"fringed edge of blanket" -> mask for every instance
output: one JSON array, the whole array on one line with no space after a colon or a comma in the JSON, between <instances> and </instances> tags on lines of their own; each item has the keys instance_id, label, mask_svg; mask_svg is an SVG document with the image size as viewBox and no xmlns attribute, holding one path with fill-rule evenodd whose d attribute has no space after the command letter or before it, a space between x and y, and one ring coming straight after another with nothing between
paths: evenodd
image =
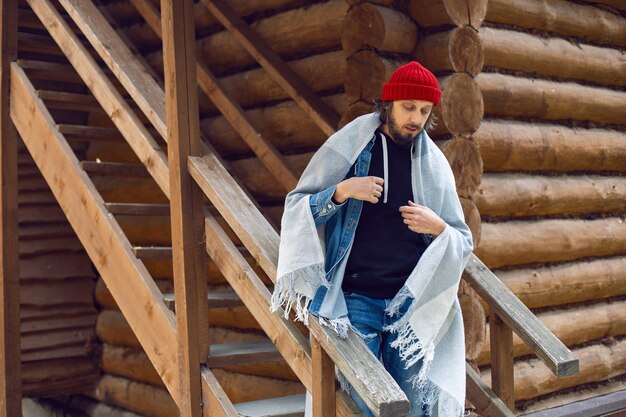
<instances>
[{"instance_id":1,"label":"fringed edge of blanket","mask_svg":"<svg viewBox=\"0 0 626 417\"><path fill-rule=\"evenodd\" d=\"M394 348L398 349L400 357L403 361L407 370L421 360L422 364L418 373L408 380L419 395L418 400L428 411L428 415L432 415L433 409L438 402L439 415L459 417L464 415L464 404L459 403L457 399L430 381L428 375L435 351L435 345L434 340L423 344L411 327L408 320L414 308L413 304L404 315L404 318L385 328L397 334L397 339L390 345ZM402 289L385 311L390 315L398 314L400 308L411 295L408 290Z\"/></svg>"},{"instance_id":2,"label":"fringed edge of blanket","mask_svg":"<svg viewBox=\"0 0 626 417\"><path fill-rule=\"evenodd\" d=\"M284 311L282 316L288 320L291 309L295 307L296 316L295 319L308 325L309 308L316 291L321 286L327 287L331 286L325 278L325 271L323 265L319 264L313 264L298 269L283 275L278 278L272 296L270 309L273 313L277 311L282 307Z\"/></svg>"}]
</instances>

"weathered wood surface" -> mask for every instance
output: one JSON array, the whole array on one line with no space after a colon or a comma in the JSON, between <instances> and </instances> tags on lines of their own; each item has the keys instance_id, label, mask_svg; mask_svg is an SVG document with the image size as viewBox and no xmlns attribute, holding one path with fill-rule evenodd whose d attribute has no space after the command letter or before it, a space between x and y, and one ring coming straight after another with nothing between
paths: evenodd
<instances>
[{"instance_id":1,"label":"weathered wood surface","mask_svg":"<svg viewBox=\"0 0 626 417\"><path fill-rule=\"evenodd\" d=\"M524 217L554 215L576 215L596 213L617 214L626 212L626 178L614 176L547 176L516 174L485 174L474 198L477 206L482 216L495 217Z\"/></svg>"},{"instance_id":2,"label":"weathered wood surface","mask_svg":"<svg viewBox=\"0 0 626 417\"><path fill-rule=\"evenodd\" d=\"M500 399L513 411L515 407L513 363L514 358L512 353L513 341L513 332L511 327L500 318L495 308L490 310L489 319L490 339L491 369L491 385L493 390Z\"/></svg>"},{"instance_id":3,"label":"weathered wood surface","mask_svg":"<svg viewBox=\"0 0 626 417\"><path fill-rule=\"evenodd\" d=\"M621 10L626 10L626 5L623 1L619 0L584 0L582 1L596 5L602 5L610 7L614 9Z\"/></svg>"},{"instance_id":4,"label":"weathered wood surface","mask_svg":"<svg viewBox=\"0 0 626 417\"><path fill-rule=\"evenodd\" d=\"M323 144L327 137L304 113L293 101L287 101L270 106L246 111L250 120L264 136L268 138L274 146L284 152L287 151L291 152L303 149L315 149ZM201 121L201 129L203 133L211 142L224 158L229 158L235 156L242 157L251 156L252 152L223 115L215 117L206 118ZM321 97L339 114L343 114L348 106L348 100L344 94L337 94Z\"/></svg>"},{"instance_id":5,"label":"weathered wood surface","mask_svg":"<svg viewBox=\"0 0 626 417\"><path fill-rule=\"evenodd\" d=\"M460 197L461 204L464 215L465 222L468 226L472 234L472 238L474 247L477 248L480 242L481 232L481 224L482 226L481 214L477 206L473 200L465 197Z\"/></svg>"},{"instance_id":6,"label":"weathered wood surface","mask_svg":"<svg viewBox=\"0 0 626 417\"><path fill-rule=\"evenodd\" d=\"M175 399L182 417L199 417L202 411L200 379L200 369L209 354L209 336L208 307L206 298L207 286L205 273L206 253L203 243L202 223L204 218L202 197L199 189L193 182L186 165L187 157L200 155L202 151L199 131L195 42L195 32L192 0L179 1L175 7L172 1L163 0L161 4L163 39L165 102L168 151L173 269L176 304L176 331L178 362L178 390L180 397ZM149 90L161 99L160 89L155 86Z\"/></svg>"},{"instance_id":7,"label":"weathered wood surface","mask_svg":"<svg viewBox=\"0 0 626 417\"><path fill-rule=\"evenodd\" d=\"M597 84L603 84L609 86L626 86L626 56L618 49L596 46L580 43L574 44L565 39L554 37L547 38L512 30L487 27L481 27L478 32L478 37L482 46L485 66L529 73L549 77L557 77L562 80L581 80Z\"/></svg>"},{"instance_id":8,"label":"weathered wood surface","mask_svg":"<svg viewBox=\"0 0 626 417\"><path fill-rule=\"evenodd\" d=\"M471 26L475 28L479 28L485 18L488 6L488 0L446 0L433 2L428 0L413 0L409 2L408 11L412 18L417 21L421 27L435 27L453 24L460 27L467 26Z\"/></svg>"},{"instance_id":9,"label":"weathered wood surface","mask_svg":"<svg viewBox=\"0 0 626 417\"><path fill-rule=\"evenodd\" d=\"M465 332L466 359L473 360L482 352L486 341L486 325L485 310L482 305L480 296L475 292L465 280L462 280L458 292L459 301L463 314L463 321Z\"/></svg>"},{"instance_id":10,"label":"weathered wood surface","mask_svg":"<svg viewBox=\"0 0 626 417\"><path fill-rule=\"evenodd\" d=\"M540 0L490 0L488 6L485 20L491 22L512 25L527 29L533 29L561 35L580 38L600 44L626 46L626 19L617 14L590 5L580 4L573 4L569 1L563 0L554 0L547 2ZM593 26L593 30L588 29Z\"/></svg>"},{"instance_id":11,"label":"weathered wood surface","mask_svg":"<svg viewBox=\"0 0 626 417\"><path fill-rule=\"evenodd\" d=\"M154 109L157 103L164 107L164 96L153 92L158 91L155 86L146 86L145 83L152 83L156 85L156 81L151 77L132 77L133 74L141 74L146 71L126 45L100 12L93 2L86 1L62 0L61 4L87 39L124 87L128 91L135 89L146 91L141 94L132 95L136 103L163 138L166 134L166 129L162 119L156 115Z\"/></svg>"},{"instance_id":12,"label":"weathered wood surface","mask_svg":"<svg viewBox=\"0 0 626 417\"><path fill-rule=\"evenodd\" d=\"M450 165L454 174L457 192L461 197L470 198L476 193L481 182L483 171L482 160L478 146L472 141L462 138L457 138L439 144Z\"/></svg>"},{"instance_id":13,"label":"weathered wood surface","mask_svg":"<svg viewBox=\"0 0 626 417\"><path fill-rule=\"evenodd\" d=\"M59 14L47 0L41 1L31 0L29 4L44 24L51 35L64 52L73 66L90 89L102 107L124 136L164 192L169 195L169 184L166 157L163 152L129 106L79 40L71 31Z\"/></svg>"},{"instance_id":14,"label":"weathered wood surface","mask_svg":"<svg viewBox=\"0 0 626 417\"><path fill-rule=\"evenodd\" d=\"M610 258L567 263L556 265L512 270L508 271L499 271L497 275L520 299L528 308L537 308L562 305L609 298L626 295L626 259L622 256Z\"/></svg>"},{"instance_id":15,"label":"weathered wood surface","mask_svg":"<svg viewBox=\"0 0 626 417\"><path fill-rule=\"evenodd\" d=\"M95 398L103 402L116 405L148 417L177 417L180 415L175 402L165 389L134 381L128 379L105 374L99 381L93 393Z\"/></svg>"},{"instance_id":16,"label":"weathered wood surface","mask_svg":"<svg viewBox=\"0 0 626 417\"><path fill-rule=\"evenodd\" d=\"M626 92L604 88L585 86L570 82L557 82L545 80L529 79L501 74L483 72L475 78L483 97L485 114L491 116L526 117L544 120L572 120L589 121L607 124L625 124L624 111L626 104Z\"/></svg>"},{"instance_id":17,"label":"weathered wood surface","mask_svg":"<svg viewBox=\"0 0 626 417\"><path fill-rule=\"evenodd\" d=\"M78 162L63 137L54 128L54 122L40 100L36 100L34 89L18 66L13 64L11 71L12 98L11 103L11 117L43 175L51 180L51 188L90 257L112 290L116 299L130 321L135 332L143 342L147 351L168 386L177 397L173 382L176 378L177 371L173 365L176 361L174 334L174 318L160 298L160 293L144 266L138 262L131 251L130 244L115 221L109 217L103 201L86 175L78 166ZM73 189L74 193L63 193L65 187ZM137 279L126 279L129 274L134 274Z\"/></svg>"},{"instance_id":18,"label":"weathered wood surface","mask_svg":"<svg viewBox=\"0 0 626 417\"><path fill-rule=\"evenodd\" d=\"M222 77L217 80L227 94L243 108L261 107L276 101L291 99L293 95L298 97L300 87L293 86L288 90L274 79L273 75L276 71L269 72L262 68L256 68ZM288 66L293 73L290 78L299 78L308 91L307 97L325 91L335 91L343 87L343 76L346 65L346 54L342 51L331 51L283 63L281 66ZM328 137L335 130L338 117L332 108L323 113L334 112L323 117L330 120L321 124L317 123L317 128L324 131ZM201 109L206 113L213 113L217 110L213 103L209 103ZM316 95L316 101L321 101L325 110L330 107ZM310 114L303 110L306 118L311 119ZM335 75L329 77L329 72ZM274 57L274 61L281 58ZM303 102L302 97L298 101Z\"/></svg>"},{"instance_id":19,"label":"weathered wood surface","mask_svg":"<svg viewBox=\"0 0 626 417\"><path fill-rule=\"evenodd\" d=\"M17 0L0 2L0 157L0 332L0 379L3 383L0 388L0 416L4 417L21 416L22 410L21 399L22 395L20 357L20 346L17 342L20 338L20 294L18 241L18 159L17 135L9 114L10 98L10 66L17 56L17 26L18 4Z\"/></svg>"},{"instance_id":20,"label":"weathered wood surface","mask_svg":"<svg viewBox=\"0 0 626 417\"><path fill-rule=\"evenodd\" d=\"M415 52L415 59L431 71L436 72L444 71L465 72L475 77L482 70L484 57L482 42L485 42L477 35L486 29L481 28L481 32L477 32L473 27L465 26L446 31L438 32L422 37L418 40Z\"/></svg>"},{"instance_id":21,"label":"weathered wood surface","mask_svg":"<svg viewBox=\"0 0 626 417\"><path fill-rule=\"evenodd\" d=\"M287 56L300 54L304 51L311 52L324 52L339 47L341 30L348 7L344 0L333 0L326 3L312 5L306 9L294 9L257 21L250 25L253 30L268 43L270 47L282 56ZM208 58L199 60L212 72L218 75L229 69L240 68L256 62L228 31L222 31L197 41L197 50L198 56ZM156 70L162 66L162 53L155 53L146 57Z\"/></svg>"},{"instance_id":22,"label":"weathered wood surface","mask_svg":"<svg viewBox=\"0 0 626 417\"><path fill-rule=\"evenodd\" d=\"M48 360L44 366L36 361L31 362L27 362L22 365L22 388L24 396L38 396L53 395L62 392L68 395L75 393L82 393L94 386L98 379L99 368L92 358L82 357L75 357L73 358L64 358Z\"/></svg>"},{"instance_id":23,"label":"weathered wood surface","mask_svg":"<svg viewBox=\"0 0 626 417\"><path fill-rule=\"evenodd\" d=\"M375 51L368 49L364 49L355 52L347 57L345 72L343 81L345 92L351 103L357 100L362 100L370 103L369 108L373 100L380 101L382 93L383 84L387 82L392 74L403 62L398 60L385 58Z\"/></svg>"},{"instance_id":24,"label":"weathered wood surface","mask_svg":"<svg viewBox=\"0 0 626 417\"><path fill-rule=\"evenodd\" d=\"M482 416L489 417L512 417L515 415L511 411L481 378L481 377L470 365L466 363L466 375L467 397Z\"/></svg>"},{"instance_id":25,"label":"weathered wood surface","mask_svg":"<svg viewBox=\"0 0 626 417\"><path fill-rule=\"evenodd\" d=\"M537 314L538 319L567 346L573 346L585 344L594 341L599 341L605 338L618 337L626 334L626 304L623 300L607 303L598 303L588 306L579 306L568 309L551 311ZM517 357L532 354L532 349L517 336L513 335L512 356ZM486 344L484 349L476 359L477 364L481 366L489 363L490 346Z\"/></svg>"},{"instance_id":26,"label":"weathered wood surface","mask_svg":"<svg viewBox=\"0 0 626 417\"><path fill-rule=\"evenodd\" d=\"M533 351L550 369L557 376L567 376L577 374L579 367L578 361L571 353L519 300L475 255L471 255L464 274L465 278L472 286L487 302L490 308L490 318L497 314L503 323L496 324L502 329L501 341L503 345L498 355L500 362L508 356L507 350L511 348L510 337L506 335L507 330L503 328L505 324L522 338L524 342L531 346ZM504 383L504 391L508 389L509 384ZM508 378L507 374L502 374L503 378ZM507 372L506 365L503 372ZM492 351L495 349L492 343ZM505 402L510 401L505 398Z\"/></svg>"},{"instance_id":27,"label":"weathered wood surface","mask_svg":"<svg viewBox=\"0 0 626 417\"><path fill-rule=\"evenodd\" d=\"M483 161L484 170L493 172L516 171L556 171L560 172L577 171L603 171L626 172L626 134L618 131L595 129L574 129L563 126L548 124L527 123L515 121L493 120L484 120L472 137L479 147Z\"/></svg>"},{"instance_id":28,"label":"weathered wood surface","mask_svg":"<svg viewBox=\"0 0 626 417\"><path fill-rule=\"evenodd\" d=\"M252 28L225 2L210 0L203 0L203 3L212 14L226 27L239 43L267 72L271 77L302 109L328 136L332 135L337 128L338 118L337 114L320 99L304 80L295 73L266 42L262 40Z\"/></svg>"},{"instance_id":29,"label":"weathered wood surface","mask_svg":"<svg viewBox=\"0 0 626 417\"><path fill-rule=\"evenodd\" d=\"M318 341L314 337L311 341L312 368L313 384L311 393L312 397L312 411L314 417L336 416L335 377L335 365L332 360L326 353Z\"/></svg>"},{"instance_id":30,"label":"weathered wood surface","mask_svg":"<svg viewBox=\"0 0 626 417\"><path fill-rule=\"evenodd\" d=\"M562 262L591 257L602 257L622 255L626 253L626 225L623 219L618 217L593 220L557 219L530 221L513 221L502 223L482 223L481 244L475 251L476 255L482 259L489 268L493 269L508 266L550 262Z\"/></svg>"},{"instance_id":31,"label":"weathered wood surface","mask_svg":"<svg viewBox=\"0 0 626 417\"><path fill-rule=\"evenodd\" d=\"M438 118L438 126L434 128L435 135L440 134L444 129L456 136L469 136L477 130L487 109L480 86L469 74L461 73L455 73L452 75L438 80L442 91L442 95L440 104L434 108L433 112Z\"/></svg>"},{"instance_id":32,"label":"weathered wood surface","mask_svg":"<svg viewBox=\"0 0 626 417\"><path fill-rule=\"evenodd\" d=\"M580 370L579 374L565 378L558 378L537 359L529 359L515 363L515 399L520 400L525 400L588 383L602 381L626 373L626 343L624 339L605 344L600 343L572 350L572 353L580 360ZM481 375L483 380L489 383L488 371L483 371Z\"/></svg>"},{"instance_id":33,"label":"weathered wood surface","mask_svg":"<svg viewBox=\"0 0 626 417\"><path fill-rule=\"evenodd\" d=\"M190 158L189 163L190 172L204 191L238 235L270 278L275 279L278 243L278 235L256 208L210 153L203 158ZM309 324L309 328L350 382L361 395L369 406L382 416L406 411L407 402L397 386L386 373L377 374L372 368L376 369L380 364L372 360L371 354L356 335L345 340L311 320ZM351 367L346 365L362 355L366 356L359 362L363 366ZM236 200L237 211L231 210ZM380 376L375 381L371 381L373 375ZM363 384L364 380L369 380L370 384Z\"/></svg>"},{"instance_id":34,"label":"weathered wood surface","mask_svg":"<svg viewBox=\"0 0 626 417\"><path fill-rule=\"evenodd\" d=\"M383 7L369 3L360 3L350 8L345 18L341 34L341 42L343 50L349 56L362 48L372 48L377 51L403 54L407 54L413 51L417 34L417 26L409 16L393 8Z\"/></svg>"}]
</instances>

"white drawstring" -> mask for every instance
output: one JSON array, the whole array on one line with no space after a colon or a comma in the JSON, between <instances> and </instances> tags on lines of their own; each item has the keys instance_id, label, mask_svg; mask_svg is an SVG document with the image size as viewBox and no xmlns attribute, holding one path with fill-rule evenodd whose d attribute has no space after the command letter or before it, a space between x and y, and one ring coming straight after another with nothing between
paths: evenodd
<instances>
[{"instance_id":1,"label":"white drawstring","mask_svg":"<svg viewBox=\"0 0 626 417\"><path fill-rule=\"evenodd\" d=\"M381 133L383 153L383 170L384 188L383 192L384 194L383 203L387 203L388 187L388 160L387 141L385 135Z\"/></svg>"}]
</instances>

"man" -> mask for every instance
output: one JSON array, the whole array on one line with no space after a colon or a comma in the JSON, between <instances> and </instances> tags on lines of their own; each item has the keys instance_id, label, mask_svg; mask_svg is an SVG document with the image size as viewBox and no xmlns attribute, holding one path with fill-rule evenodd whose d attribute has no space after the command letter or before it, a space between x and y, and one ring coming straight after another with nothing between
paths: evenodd
<instances>
[{"instance_id":1,"label":"man","mask_svg":"<svg viewBox=\"0 0 626 417\"><path fill-rule=\"evenodd\" d=\"M416 62L410 62L395 71L383 88L382 103L374 113L357 118L329 138L311 160L295 189L288 194L283 215L278 267L278 279L273 298L273 310L285 306L285 315L294 305L297 318L306 322L310 313L344 337L349 330L357 332L407 395L411 404L410 417L429 415L458 416L463 414L465 389L464 341L461 314L456 294L461 274L472 250L471 234L464 220L452 173L446 159L423 129L431 121L432 108L439 103L441 92L433 74ZM374 416L356 393L346 387L366 416Z\"/></svg>"}]
</instances>

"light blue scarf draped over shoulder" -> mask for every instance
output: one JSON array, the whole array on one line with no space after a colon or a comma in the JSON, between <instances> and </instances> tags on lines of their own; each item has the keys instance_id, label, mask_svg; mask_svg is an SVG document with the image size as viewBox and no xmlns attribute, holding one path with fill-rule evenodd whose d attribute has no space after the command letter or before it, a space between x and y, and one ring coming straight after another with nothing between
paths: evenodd
<instances>
[{"instance_id":1,"label":"light blue scarf draped over shoulder","mask_svg":"<svg viewBox=\"0 0 626 417\"><path fill-rule=\"evenodd\" d=\"M430 208L446 222L447 226L441 234L431 242L402 288L390 304L387 312L396 313L408 298L412 300L408 311L389 330L399 334L393 347L397 348L407 367L423 359L421 371L411 379L415 389L419 390L423 403L429 407L433 415L457 417L463 414L465 395L465 351L463 326L457 292L461 274L473 249L470 231L466 224L456 191L454 177L445 156L423 130L412 149L412 185L415 202ZM342 181L379 126L378 114L374 113L359 117L331 136L312 158L294 190L287 195L281 226L277 279L272 301L272 310L284 307L286 317L291 307L295 307L297 319L307 322L311 302L321 285L328 289L319 313L320 321L342 334L349 325L341 288L345 266L349 253L344 256L342 263L328 279L325 275L324 225L316 228L309 204L310 196Z\"/></svg>"}]
</instances>

